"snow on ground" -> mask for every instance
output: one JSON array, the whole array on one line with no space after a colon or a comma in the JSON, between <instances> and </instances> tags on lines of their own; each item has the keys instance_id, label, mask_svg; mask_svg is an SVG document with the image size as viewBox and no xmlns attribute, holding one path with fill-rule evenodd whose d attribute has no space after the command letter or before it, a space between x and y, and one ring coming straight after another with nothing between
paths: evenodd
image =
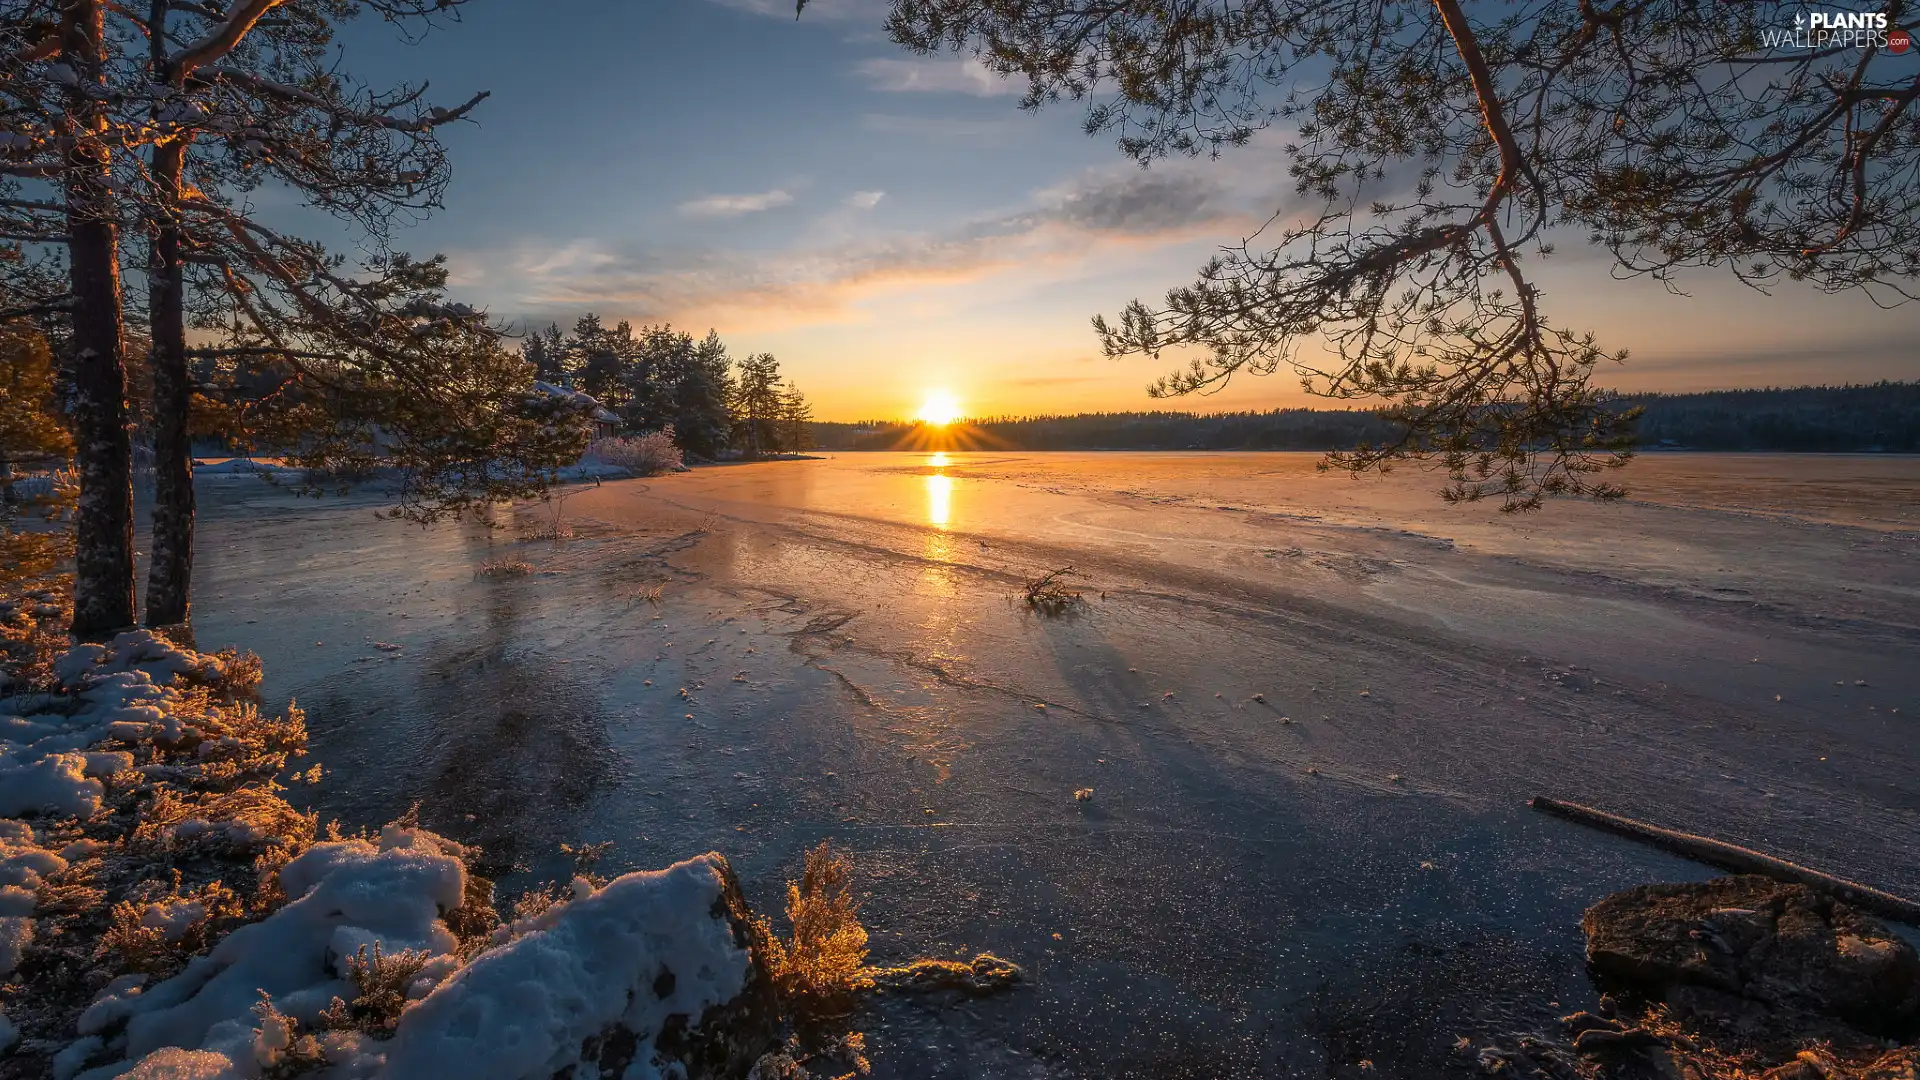
<instances>
[{"instance_id":1,"label":"snow on ground","mask_svg":"<svg viewBox=\"0 0 1920 1080\"><path fill-rule=\"evenodd\" d=\"M359 839L317 844L282 869L280 877L290 902L262 921L239 928L179 974L152 987L129 985L103 994L78 1020L79 1035L123 1038L126 1060L81 1074L89 1078L115 1077L141 1067L150 1070L178 1055L147 1061L150 1055L169 1049L202 1050L225 1059L197 1058L198 1067L218 1064L220 1071L193 1075L249 1075L256 1066L272 1064L280 1047L270 1033L263 1043L256 1006L268 998L280 1014L311 1026L335 998L353 999L347 961L378 942L386 956L413 949L433 958L410 986L411 996L421 996L456 966L451 954L458 943L441 918L460 904L467 883L459 847L423 830L389 826L375 842ZM363 1037L343 1031L328 1049L360 1075L367 1075Z\"/></svg>"},{"instance_id":2,"label":"snow on ground","mask_svg":"<svg viewBox=\"0 0 1920 1080\"><path fill-rule=\"evenodd\" d=\"M43 1029L34 1047L56 1079L210 1080L313 1071L335 1077L543 1078L582 1061L583 1044L617 1025L634 1034L640 1051L626 1076L664 1077L649 1048L662 1033L681 1030L746 987L751 962L721 904L728 871L717 854L619 878L601 888L577 878L571 900L462 943L447 918L469 901L468 849L410 824L394 823L375 835L329 839L250 837L250 848L286 839L298 853L276 872L285 902L259 920L239 925L165 979L130 971L111 980L50 1046ZM65 871L108 850L123 862L136 852L120 840L73 839L76 818L95 826L120 813L154 814L164 792L135 812L101 778L138 773L156 781L180 779L181 766L155 750L211 761L235 738L222 732L219 707L186 697L190 685L209 686L227 677L232 657L192 653L142 630L73 649L53 663L56 691L0 698L0 976L11 975L34 940L37 892ZM176 893L128 906L134 923L170 943L204 933L210 913L202 894L183 895ZM368 960L404 958L393 1019L368 1023L357 1010L373 997L364 980ZM192 850L211 831L250 822L186 818L149 831L160 851ZM0 1013L0 1052L22 1039L14 1021ZM144 875L165 875L158 861Z\"/></svg>"},{"instance_id":3,"label":"snow on ground","mask_svg":"<svg viewBox=\"0 0 1920 1080\"><path fill-rule=\"evenodd\" d=\"M222 658L180 650L144 630L118 635L108 647L92 644L77 646L53 664L64 694L22 694L0 699L0 976L12 973L34 933L35 892L47 877L66 869L70 860L91 853L71 846L56 852L37 843L34 825L20 818L31 815L44 819L87 818L99 812L105 787L100 778L133 766L133 755L123 750L99 748L111 742L178 741L188 731L170 711L180 698L168 684L184 673L211 680L226 673Z\"/></svg>"},{"instance_id":4,"label":"snow on ground","mask_svg":"<svg viewBox=\"0 0 1920 1080\"><path fill-rule=\"evenodd\" d=\"M292 901L265 920L239 929L180 974L150 988L129 979L110 989L79 1019L79 1032L89 1049L122 1044L126 1058L79 1074L81 1080L121 1077L243 1078L286 1061L295 1031L313 1029L333 999L353 997L346 961L378 942L389 957L406 948L432 956L407 990L416 1003L401 1014L391 1042L352 1031L326 1031L318 1042L336 1077L459 1078L466 1080L543 1078L581 1062L582 1043L619 1024L649 1047L676 1015L693 1020L742 992L750 961L716 906L724 887L724 864L712 854L659 871L628 874L595 891L579 882L580 898L496 931L497 944L461 968L443 916L459 904L466 884L458 846L424 830L389 826L378 839L317 844L280 874ZM641 1080L671 1075L643 1053L626 1075ZM255 1009L269 999L276 1014L263 1018Z\"/></svg>"},{"instance_id":5,"label":"snow on ground","mask_svg":"<svg viewBox=\"0 0 1920 1080\"><path fill-rule=\"evenodd\" d=\"M46 814L85 818L99 811L104 787L99 778L133 765L132 755L124 751L91 749L107 741L176 743L190 732L172 712L180 696L168 684L184 673L212 682L225 674L225 662L218 657L179 650L146 630L119 634L109 645L81 644L54 663L54 672L65 692L61 695L27 694L0 699L0 817Z\"/></svg>"}]
</instances>

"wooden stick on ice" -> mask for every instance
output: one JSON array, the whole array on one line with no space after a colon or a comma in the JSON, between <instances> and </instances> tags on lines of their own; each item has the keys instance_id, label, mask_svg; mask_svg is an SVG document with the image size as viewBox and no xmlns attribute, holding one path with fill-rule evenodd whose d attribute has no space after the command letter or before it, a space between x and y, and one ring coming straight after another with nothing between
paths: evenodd
<instances>
[{"instance_id":1,"label":"wooden stick on ice","mask_svg":"<svg viewBox=\"0 0 1920 1080\"><path fill-rule=\"evenodd\" d=\"M1636 820L1579 805L1544 797L1529 799L1529 806L1556 817L1644 842L1694 861L1738 873L1757 874L1792 883L1798 883L1829 894L1861 910L1911 925L1920 926L1920 904L1875 888L1833 876L1747 848L1693 834L1658 827Z\"/></svg>"}]
</instances>

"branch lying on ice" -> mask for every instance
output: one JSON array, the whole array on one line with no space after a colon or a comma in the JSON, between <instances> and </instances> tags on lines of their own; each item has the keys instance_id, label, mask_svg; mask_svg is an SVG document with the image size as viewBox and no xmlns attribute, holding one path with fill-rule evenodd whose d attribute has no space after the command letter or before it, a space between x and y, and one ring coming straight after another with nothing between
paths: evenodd
<instances>
[{"instance_id":1,"label":"branch lying on ice","mask_svg":"<svg viewBox=\"0 0 1920 1080\"><path fill-rule=\"evenodd\" d=\"M1827 874L1747 848L1693 834L1668 829L1580 805L1543 797L1530 798L1529 806L1553 816L1644 842L1697 862L1738 873L1750 873L1807 886L1830 895L1866 912L1911 925L1920 926L1920 904L1875 888Z\"/></svg>"}]
</instances>

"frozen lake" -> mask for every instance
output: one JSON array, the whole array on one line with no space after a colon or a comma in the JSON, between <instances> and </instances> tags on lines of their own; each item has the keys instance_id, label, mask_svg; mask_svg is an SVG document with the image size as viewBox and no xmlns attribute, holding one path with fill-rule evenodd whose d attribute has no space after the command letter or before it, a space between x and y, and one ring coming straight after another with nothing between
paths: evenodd
<instances>
[{"instance_id":1,"label":"frozen lake","mask_svg":"<svg viewBox=\"0 0 1920 1080\"><path fill-rule=\"evenodd\" d=\"M548 507L427 530L375 519L369 500L297 501L246 477L203 482L198 642L260 652L270 701L299 700L327 777L308 797L323 813L357 825L388 820L420 800L424 824L483 846L502 875L562 870L558 844L614 840L613 871L721 849L768 911L808 845L828 836L854 854L878 960L992 950L1027 966L1033 982L1013 995L948 1009L895 1003L866 1018L877 1076L1471 1076L1454 1042L1535 1026L1588 1000L1578 913L1608 890L1703 874L1696 866L1526 811L1527 796L1550 795L1745 844L1911 895L1920 882L1920 458L1654 454L1629 466L1626 504L1561 503L1526 518L1439 502L1436 478L1411 471L1367 480L1315 473L1312 454L869 454L747 465L572 490L560 507L571 538L526 540L554 520ZM1042 619L1011 600L1024 580L1068 564L1082 572L1090 603L1070 618ZM475 576L491 558L532 562L527 577Z\"/></svg>"}]
</instances>

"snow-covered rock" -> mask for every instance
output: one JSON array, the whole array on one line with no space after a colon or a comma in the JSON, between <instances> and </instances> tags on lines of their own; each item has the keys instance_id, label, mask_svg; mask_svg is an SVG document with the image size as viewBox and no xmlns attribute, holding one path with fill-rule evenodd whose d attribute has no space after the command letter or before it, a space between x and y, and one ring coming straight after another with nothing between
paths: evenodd
<instances>
[{"instance_id":1,"label":"snow-covered rock","mask_svg":"<svg viewBox=\"0 0 1920 1080\"><path fill-rule=\"evenodd\" d=\"M777 1012L770 981L752 944L753 929L729 867L719 854L708 854L659 871L627 874L580 899L550 909L506 944L481 955L404 1014L387 1053L385 1076L474 1080L541 1080L574 1068L572 1075L623 1076L638 1079L738 1075L773 1043Z\"/></svg>"}]
</instances>

